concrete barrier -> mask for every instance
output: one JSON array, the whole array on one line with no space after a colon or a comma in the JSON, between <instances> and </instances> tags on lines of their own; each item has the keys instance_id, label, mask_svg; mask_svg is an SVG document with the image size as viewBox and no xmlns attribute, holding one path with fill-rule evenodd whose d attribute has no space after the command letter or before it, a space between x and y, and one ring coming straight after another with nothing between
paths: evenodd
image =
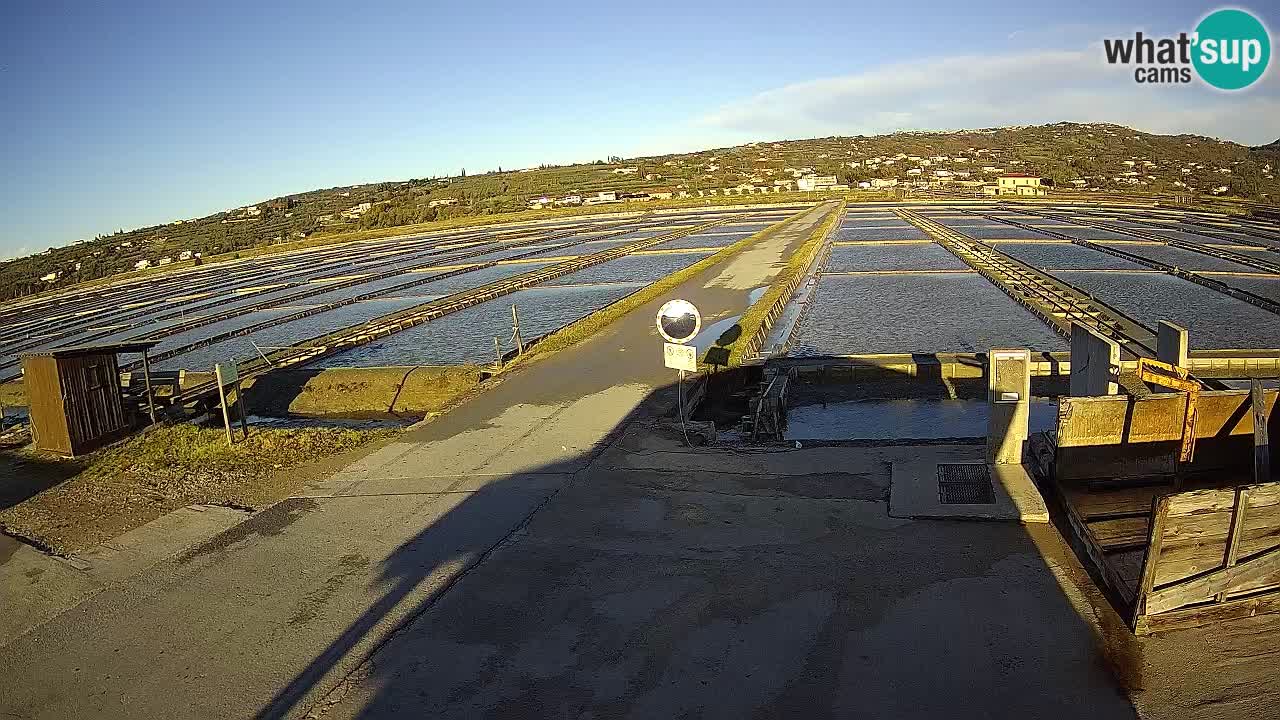
<instances>
[{"instance_id":1,"label":"concrete barrier","mask_svg":"<svg viewBox=\"0 0 1280 720\"><path fill-rule=\"evenodd\" d=\"M1176 324L1160 320L1157 331L1157 360L1181 367L1188 367L1189 354L1188 345L1188 333L1186 329Z\"/></svg>"},{"instance_id":2,"label":"concrete barrier","mask_svg":"<svg viewBox=\"0 0 1280 720\"><path fill-rule=\"evenodd\" d=\"M1072 323L1070 337L1071 359L1071 373L1070 394L1077 397L1090 396L1115 395L1118 389L1116 378L1120 362L1120 347L1117 341L1110 339L1079 323Z\"/></svg>"}]
</instances>

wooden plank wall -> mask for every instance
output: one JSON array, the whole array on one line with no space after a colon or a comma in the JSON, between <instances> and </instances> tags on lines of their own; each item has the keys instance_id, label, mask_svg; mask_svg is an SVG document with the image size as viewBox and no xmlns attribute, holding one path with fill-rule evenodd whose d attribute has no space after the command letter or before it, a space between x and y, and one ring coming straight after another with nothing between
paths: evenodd
<instances>
[{"instance_id":1,"label":"wooden plank wall","mask_svg":"<svg viewBox=\"0 0 1280 720\"><path fill-rule=\"evenodd\" d=\"M1185 619L1196 613L1215 612L1215 606L1226 607L1246 596L1255 599L1262 593L1280 594L1280 483L1273 482L1214 490L1197 490L1169 495L1158 500L1153 511L1151 529L1135 611L1135 627L1157 625L1163 614Z\"/></svg>"},{"instance_id":2,"label":"wooden plank wall","mask_svg":"<svg viewBox=\"0 0 1280 720\"><path fill-rule=\"evenodd\" d=\"M1172 474L1175 470L1185 408L1185 394L1158 393L1146 397L1136 398L1122 395L1098 397L1064 397L1060 399L1054 464L1055 477L1059 480L1109 479ZM1196 428L1197 444L1192 471L1230 468L1251 469L1253 454L1253 414L1249 390L1204 391L1199 397ZM1270 436L1275 439L1280 413L1275 412L1277 390L1267 390L1262 403L1269 415Z\"/></svg>"},{"instance_id":3,"label":"wooden plank wall","mask_svg":"<svg viewBox=\"0 0 1280 720\"><path fill-rule=\"evenodd\" d=\"M66 419L72 454L82 454L113 440L129 428L123 409L118 379L118 369L114 354L78 356L58 359L59 375L62 386Z\"/></svg>"}]
</instances>

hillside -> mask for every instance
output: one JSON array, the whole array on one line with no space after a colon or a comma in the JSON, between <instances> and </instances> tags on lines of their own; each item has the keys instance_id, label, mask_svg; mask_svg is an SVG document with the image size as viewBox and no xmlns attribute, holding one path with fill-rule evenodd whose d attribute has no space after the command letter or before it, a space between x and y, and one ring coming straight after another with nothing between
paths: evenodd
<instances>
[{"instance_id":1,"label":"hillside","mask_svg":"<svg viewBox=\"0 0 1280 720\"><path fill-rule=\"evenodd\" d=\"M874 179L922 182L942 169L964 182L990 181L1004 172L1034 173L1052 178L1058 187L1112 191L1161 193L1193 191L1267 202L1280 195L1273 166L1280 165L1280 142L1256 148L1199 136L1150 134L1115 125L1061 124L948 132L907 132L878 136L835 137L745 145L684 154L609 160L584 165L554 166L434 179L419 179L310 191L194 219L111 234L0 265L0 301L136 269L136 265L182 262L189 256L230 253L296 241L322 234L434 222L452 218L515 212L539 198L588 197L598 192L688 194L692 196L744 185L775 188L803 174L834 175L853 188L848 197L858 199L857 183Z\"/></svg>"}]
</instances>

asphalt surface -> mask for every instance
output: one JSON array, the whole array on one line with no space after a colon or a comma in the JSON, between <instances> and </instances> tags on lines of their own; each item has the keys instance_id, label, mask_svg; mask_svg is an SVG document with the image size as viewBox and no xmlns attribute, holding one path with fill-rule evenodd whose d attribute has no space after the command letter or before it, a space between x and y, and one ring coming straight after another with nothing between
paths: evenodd
<instances>
[{"instance_id":1,"label":"asphalt surface","mask_svg":"<svg viewBox=\"0 0 1280 720\"><path fill-rule=\"evenodd\" d=\"M652 323L662 299L627 316L587 342L534 364L450 413L338 473L307 496L288 500L204 544L111 587L0 649L0 711L21 717L278 717L301 714L345 678L400 625L422 611L465 572L503 542L553 495L581 476L606 439L645 402L669 403L671 372L661 367L661 344ZM761 244L693 279L673 293L700 305L709 323L744 311L752 289L768 284L785 259L833 206L810 212Z\"/></svg>"},{"instance_id":2,"label":"asphalt surface","mask_svg":"<svg viewBox=\"0 0 1280 720\"><path fill-rule=\"evenodd\" d=\"M1222 631L1194 630L1141 641L1129 636L1052 526L898 519L887 514L892 464L910 461L975 461L978 446L812 448L763 452L685 447L672 427L651 419L674 395L652 322L663 296L574 348L532 364L447 414L374 451L294 497L131 577L111 581L70 609L0 646L0 718L132 717L523 718L784 717L1000 718L1005 717L1187 718L1266 717L1275 711L1275 620L1255 617ZM674 292L703 308L707 325L730 324L822 214L814 212L756 248L699 275ZM0 564L21 550L0 545Z\"/></svg>"}]
</instances>

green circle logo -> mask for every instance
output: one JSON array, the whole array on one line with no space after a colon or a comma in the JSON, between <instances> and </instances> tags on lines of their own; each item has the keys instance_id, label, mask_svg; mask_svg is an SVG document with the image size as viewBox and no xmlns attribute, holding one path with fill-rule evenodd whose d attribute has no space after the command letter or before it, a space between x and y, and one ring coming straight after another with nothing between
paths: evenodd
<instances>
[{"instance_id":1,"label":"green circle logo","mask_svg":"<svg viewBox=\"0 0 1280 720\"><path fill-rule=\"evenodd\" d=\"M1206 16L1196 28L1196 37L1192 60L1199 75L1208 84L1221 90L1238 90L1249 86L1259 79L1266 70L1270 56L1270 40L1267 30L1259 20L1249 13L1239 9L1220 9Z\"/></svg>"}]
</instances>

